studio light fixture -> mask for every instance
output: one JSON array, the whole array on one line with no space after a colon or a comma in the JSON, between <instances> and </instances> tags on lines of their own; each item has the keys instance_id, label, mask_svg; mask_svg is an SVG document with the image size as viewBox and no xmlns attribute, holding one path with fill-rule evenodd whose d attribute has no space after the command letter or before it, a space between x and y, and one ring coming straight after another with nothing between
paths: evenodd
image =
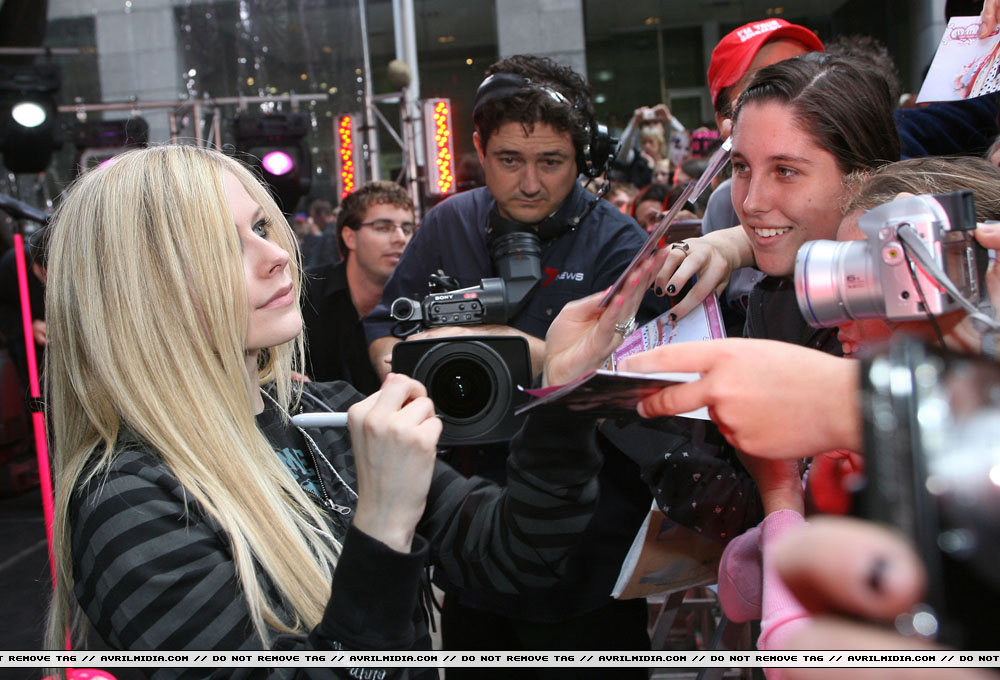
<instances>
[{"instance_id":1,"label":"studio light fixture","mask_svg":"<svg viewBox=\"0 0 1000 680\"><path fill-rule=\"evenodd\" d=\"M234 121L237 151L241 152L241 159L260 173L282 211L288 214L293 213L300 198L310 191L312 180L312 156L305 139L311 126L308 115L300 113L287 113L255 114L242 113Z\"/></svg>"},{"instance_id":2,"label":"studio light fixture","mask_svg":"<svg viewBox=\"0 0 1000 680\"><path fill-rule=\"evenodd\" d=\"M16 173L35 173L45 171L51 161L53 151L61 147L63 142L63 134L59 121L55 95L62 84L58 67L52 64L0 65L0 149L3 165L10 171Z\"/></svg>"}]
</instances>

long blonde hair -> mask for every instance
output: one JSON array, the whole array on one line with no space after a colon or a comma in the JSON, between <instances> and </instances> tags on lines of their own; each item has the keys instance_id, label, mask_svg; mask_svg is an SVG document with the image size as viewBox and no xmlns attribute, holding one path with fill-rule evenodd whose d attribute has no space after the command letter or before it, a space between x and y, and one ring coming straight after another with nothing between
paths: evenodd
<instances>
[{"instance_id":1,"label":"long blonde hair","mask_svg":"<svg viewBox=\"0 0 1000 680\"><path fill-rule=\"evenodd\" d=\"M121 154L111 165L86 172L68 192L56 214L50 245L46 298L48 333L45 374L47 407L55 485L55 545L57 581L46 644L61 648L67 625L79 636L84 630L74 598L69 504L74 489L107 470L116 453L116 442L123 433L137 436L159 455L191 496L228 532L237 574L258 634L267 644L273 632L307 631L319 622L327 600L338 553L312 527L325 528L321 515L284 467L257 426L250 400L245 358L248 306L240 243L223 184L226 172L235 175L270 219L272 239L291 254L290 266L298 300L300 269L294 235L266 189L240 163L217 152L191 146L163 146ZM260 352L260 383L274 383L278 400L287 407L299 397L289 376L295 361L301 361L301 338ZM279 601L271 601L266 594L268 581L278 589Z\"/></svg>"}]
</instances>

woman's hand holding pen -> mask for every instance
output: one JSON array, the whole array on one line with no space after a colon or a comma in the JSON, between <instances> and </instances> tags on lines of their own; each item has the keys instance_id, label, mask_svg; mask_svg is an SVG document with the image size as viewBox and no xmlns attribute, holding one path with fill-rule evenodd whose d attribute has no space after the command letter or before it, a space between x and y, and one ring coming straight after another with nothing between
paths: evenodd
<instances>
[{"instance_id":1,"label":"woman's hand holding pen","mask_svg":"<svg viewBox=\"0 0 1000 680\"><path fill-rule=\"evenodd\" d=\"M434 406L422 384L403 375L389 373L380 390L348 409L348 419L358 476L358 504L353 524L360 530L400 552L409 552L416 525L423 513L433 473L438 442L442 431L442 422L436 417Z\"/></svg>"}]
</instances>

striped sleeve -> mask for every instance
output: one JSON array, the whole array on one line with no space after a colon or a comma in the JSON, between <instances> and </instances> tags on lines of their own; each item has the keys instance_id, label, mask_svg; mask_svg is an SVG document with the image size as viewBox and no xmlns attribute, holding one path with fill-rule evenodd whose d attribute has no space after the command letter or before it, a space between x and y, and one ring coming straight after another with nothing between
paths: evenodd
<instances>
[{"instance_id":1,"label":"striped sleeve","mask_svg":"<svg viewBox=\"0 0 1000 680\"><path fill-rule=\"evenodd\" d=\"M114 648L136 651L209 650L262 650L264 645L254 630L244 596L238 584L226 533L191 500L185 509L185 489L152 455L127 451L119 456L108 475L99 475L75 495L71 510L74 591L80 606L104 641ZM342 562L334 578L333 590L344 595L329 602L323 622L308 635L280 635L274 645L281 650L404 648L414 645L413 616L426 553L405 555L392 551L373 540L348 535ZM351 668L157 668L151 676L159 680L178 678L348 678L353 676ZM359 578L370 578L372 560L381 564L376 573L393 574L394 596L404 603L380 617L376 606L385 589L361 588ZM408 670L386 668L384 678L408 677Z\"/></svg>"},{"instance_id":2,"label":"striped sleeve","mask_svg":"<svg viewBox=\"0 0 1000 680\"><path fill-rule=\"evenodd\" d=\"M424 515L417 530L431 542L431 558L455 585L511 593L550 586L562 575L565 559L590 521L598 499L597 475L603 461L597 445L593 419L571 415L546 415L544 419L530 416L512 443L507 465L508 486L504 488L478 477L466 478L439 460Z\"/></svg>"},{"instance_id":3,"label":"striped sleeve","mask_svg":"<svg viewBox=\"0 0 1000 680\"><path fill-rule=\"evenodd\" d=\"M125 453L106 477L98 475L76 500L71 523L75 578L74 591L90 620L108 643L123 649L252 649L253 630L239 590L228 544L210 520L199 515L192 500L189 512L185 512L185 491L167 471L138 453Z\"/></svg>"}]
</instances>

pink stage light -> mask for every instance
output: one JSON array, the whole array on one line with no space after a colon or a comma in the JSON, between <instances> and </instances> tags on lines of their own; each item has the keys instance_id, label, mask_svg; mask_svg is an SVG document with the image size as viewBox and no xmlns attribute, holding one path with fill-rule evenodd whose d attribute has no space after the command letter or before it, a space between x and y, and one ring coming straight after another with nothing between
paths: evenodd
<instances>
[{"instance_id":1,"label":"pink stage light","mask_svg":"<svg viewBox=\"0 0 1000 680\"><path fill-rule=\"evenodd\" d=\"M290 172L294 167L294 162L290 155L283 151L271 151L264 155L261 162L265 170L275 176L281 176Z\"/></svg>"}]
</instances>

